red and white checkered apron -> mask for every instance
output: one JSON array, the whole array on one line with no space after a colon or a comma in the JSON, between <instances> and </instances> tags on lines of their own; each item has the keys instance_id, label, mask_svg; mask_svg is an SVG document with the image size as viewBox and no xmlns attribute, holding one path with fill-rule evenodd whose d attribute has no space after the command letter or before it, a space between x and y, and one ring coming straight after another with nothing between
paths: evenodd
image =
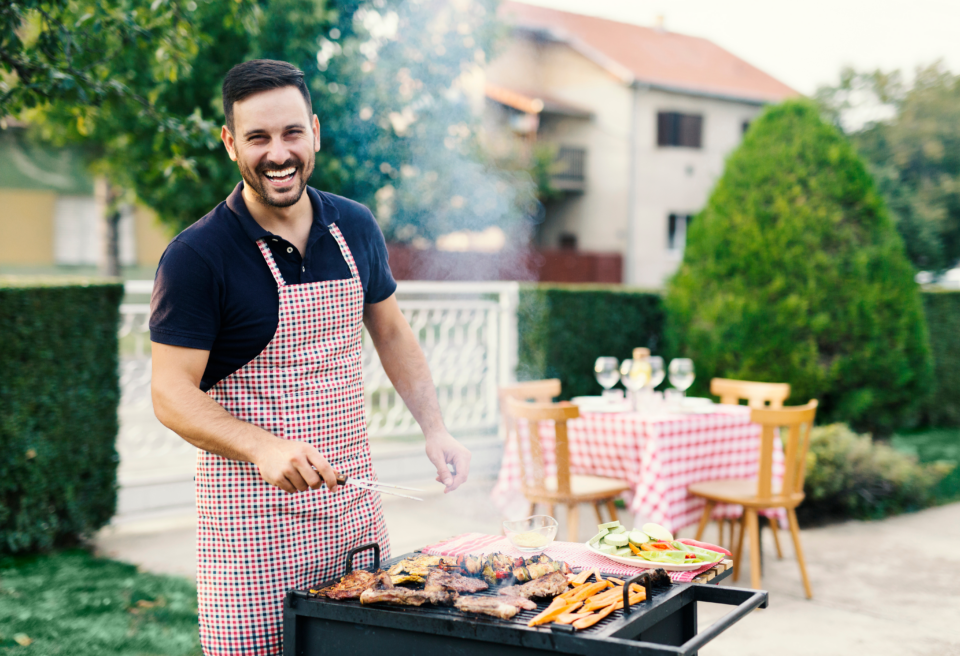
<instances>
[{"instance_id":1,"label":"red and white checkered apron","mask_svg":"<svg viewBox=\"0 0 960 656\"><path fill-rule=\"evenodd\" d=\"M332 494L325 488L290 494L263 481L255 465L199 451L196 480L198 516L198 585L200 636L205 656L234 654L275 656L281 653L282 600L287 589L304 589L343 573L346 551L363 543L379 542L384 559L389 557L389 543L379 494L351 486L341 486ZM264 239L257 244L279 287L279 323L274 338L255 359L211 388L208 394L236 418L259 426L278 437L308 442L317 448L338 471L352 477L376 480L371 460L364 413L361 350L364 294L352 254L335 224L329 227L351 272L350 279L291 285L286 285ZM357 567L371 566L372 554L368 551L356 558Z\"/></svg>"}]
</instances>

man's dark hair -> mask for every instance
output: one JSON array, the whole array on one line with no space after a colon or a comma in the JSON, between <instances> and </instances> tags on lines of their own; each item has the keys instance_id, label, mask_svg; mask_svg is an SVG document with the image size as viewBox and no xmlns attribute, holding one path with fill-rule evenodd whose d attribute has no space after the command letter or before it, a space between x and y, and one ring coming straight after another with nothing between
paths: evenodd
<instances>
[{"instance_id":1,"label":"man's dark hair","mask_svg":"<svg viewBox=\"0 0 960 656\"><path fill-rule=\"evenodd\" d=\"M225 76L222 87L223 108L227 127L232 134L234 130L233 107L235 103L258 92L290 86L297 88L306 102L308 114L312 116L312 104L309 92L304 81L304 72L287 62L275 60L259 59L244 62L233 67Z\"/></svg>"}]
</instances>

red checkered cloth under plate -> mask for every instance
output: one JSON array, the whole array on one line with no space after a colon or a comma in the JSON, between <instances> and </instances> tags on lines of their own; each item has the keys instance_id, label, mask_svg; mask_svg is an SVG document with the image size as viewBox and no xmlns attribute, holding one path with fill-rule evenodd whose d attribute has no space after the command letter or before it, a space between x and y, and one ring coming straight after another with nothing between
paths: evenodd
<instances>
[{"instance_id":1,"label":"red checkered cloth under plate","mask_svg":"<svg viewBox=\"0 0 960 656\"><path fill-rule=\"evenodd\" d=\"M466 533L424 548L423 553L441 556L478 555L499 552L515 557L530 556L529 552L521 552L512 545L506 537L473 533ZM583 544L566 542L554 542L543 552L555 560L563 561L575 569L591 569L596 568L607 574L619 577L631 577L643 572L644 568L634 567L616 562L594 553ZM707 564L699 569L681 572L667 572L674 582L688 582L701 573L711 568L713 564Z\"/></svg>"},{"instance_id":2,"label":"red checkered cloth under plate","mask_svg":"<svg viewBox=\"0 0 960 656\"><path fill-rule=\"evenodd\" d=\"M686 492L689 485L710 480L756 477L758 469L760 426L751 422L749 407L721 406L712 414L672 415L648 415L630 412L616 413L582 413L580 418L568 421L571 473L609 477L628 481L632 491L626 495L629 511L674 532L699 521L705 501ZM492 494L495 503L502 508L521 495L521 472L515 438L510 438L505 448L498 480ZM555 437L553 421L543 421L539 425L547 477L556 474L553 444ZM743 511L739 505L719 504L712 515L714 519L739 517ZM783 474L783 447L777 438L774 451L774 482L780 482ZM525 462L530 462L526 422L520 419L517 423L524 440ZM785 527L785 514L781 509L762 512L778 518Z\"/></svg>"}]
</instances>

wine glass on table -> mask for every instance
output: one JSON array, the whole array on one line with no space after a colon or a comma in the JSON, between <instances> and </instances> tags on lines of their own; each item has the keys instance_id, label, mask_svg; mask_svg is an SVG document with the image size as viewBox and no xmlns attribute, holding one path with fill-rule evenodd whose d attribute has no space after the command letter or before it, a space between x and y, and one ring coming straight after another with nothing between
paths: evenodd
<instances>
[{"instance_id":1,"label":"wine glass on table","mask_svg":"<svg viewBox=\"0 0 960 656\"><path fill-rule=\"evenodd\" d=\"M671 385L685 395L686 391L693 383L695 379L695 373L693 361L688 358L674 358L669 365L669 378Z\"/></svg>"},{"instance_id":2,"label":"wine glass on table","mask_svg":"<svg viewBox=\"0 0 960 656\"><path fill-rule=\"evenodd\" d=\"M613 357L598 357L595 363L594 370L595 376L598 382L604 389L603 397L610 398L608 393L611 389L620 379L619 362L617 358Z\"/></svg>"},{"instance_id":3,"label":"wine glass on table","mask_svg":"<svg viewBox=\"0 0 960 656\"><path fill-rule=\"evenodd\" d=\"M650 372L650 377L649 386L651 390L655 390L663 381L666 375L663 358L659 356L652 356L649 358Z\"/></svg>"},{"instance_id":4,"label":"wine glass on table","mask_svg":"<svg viewBox=\"0 0 960 656\"><path fill-rule=\"evenodd\" d=\"M638 410L639 398L639 393L650 381L650 366L647 358L642 359L627 359L622 362L620 366L620 375L624 386L629 392L630 400L634 410Z\"/></svg>"}]
</instances>

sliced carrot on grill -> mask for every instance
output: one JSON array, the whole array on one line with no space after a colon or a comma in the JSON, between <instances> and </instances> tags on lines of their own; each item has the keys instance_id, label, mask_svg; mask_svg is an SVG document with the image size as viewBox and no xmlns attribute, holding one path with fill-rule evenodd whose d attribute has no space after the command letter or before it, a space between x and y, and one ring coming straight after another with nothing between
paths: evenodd
<instances>
[{"instance_id":1,"label":"sliced carrot on grill","mask_svg":"<svg viewBox=\"0 0 960 656\"><path fill-rule=\"evenodd\" d=\"M635 604L643 601L646 599L646 595L645 591L638 593L631 593L629 600L631 607ZM622 597L613 605L615 610L622 609L624 606Z\"/></svg>"},{"instance_id":2,"label":"sliced carrot on grill","mask_svg":"<svg viewBox=\"0 0 960 656\"><path fill-rule=\"evenodd\" d=\"M615 605L610 605L599 612L592 614L590 616L574 621L573 626L577 629L586 629L600 621L615 611Z\"/></svg>"},{"instance_id":3,"label":"sliced carrot on grill","mask_svg":"<svg viewBox=\"0 0 960 656\"><path fill-rule=\"evenodd\" d=\"M568 602L575 602L582 601L607 588L609 584L605 580L597 583L582 586L576 589L575 593L569 597L567 597Z\"/></svg>"},{"instance_id":4,"label":"sliced carrot on grill","mask_svg":"<svg viewBox=\"0 0 960 656\"><path fill-rule=\"evenodd\" d=\"M581 613L569 613L561 615L554 620L554 623L568 625L578 620L592 615L592 612L583 612Z\"/></svg>"},{"instance_id":5,"label":"sliced carrot on grill","mask_svg":"<svg viewBox=\"0 0 960 656\"><path fill-rule=\"evenodd\" d=\"M568 614L579 608L582 604L581 602L571 603L572 604L551 606L528 622L528 626L532 627L541 624L547 623L552 621L561 615Z\"/></svg>"},{"instance_id":6,"label":"sliced carrot on grill","mask_svg":"<svg viewBox=\"0 0 960 656\"><path fill-rule=\"evenodd\" d=\"M624 581L621 580L617 578L612 577L608 577L607 580L617 585L622 586L624 585Z\"/></svg>"},{"instance_id":7,"label":"sliced carrot on grill","mask_svg":"<svg viewBox=\"0 0 960 656\"><path fill-rule=\"evenodd\" d=\"M575 576L570 582L575 585L581 585L585 583L594 572L589 570L584 570Z\"/></svg>"},{"instance_id":8,"label":"sliced carrot on grill","mask_svg":"<svg viewBox=\"0 0 960 656\"><path fill-rule=\"evenodd\" d=\"M589 598L584 605L584 610L595 610L615 602L615 600L622 597L623 591L623 587L621 586L601 593Z\"/></svg>"}]
</instances>

